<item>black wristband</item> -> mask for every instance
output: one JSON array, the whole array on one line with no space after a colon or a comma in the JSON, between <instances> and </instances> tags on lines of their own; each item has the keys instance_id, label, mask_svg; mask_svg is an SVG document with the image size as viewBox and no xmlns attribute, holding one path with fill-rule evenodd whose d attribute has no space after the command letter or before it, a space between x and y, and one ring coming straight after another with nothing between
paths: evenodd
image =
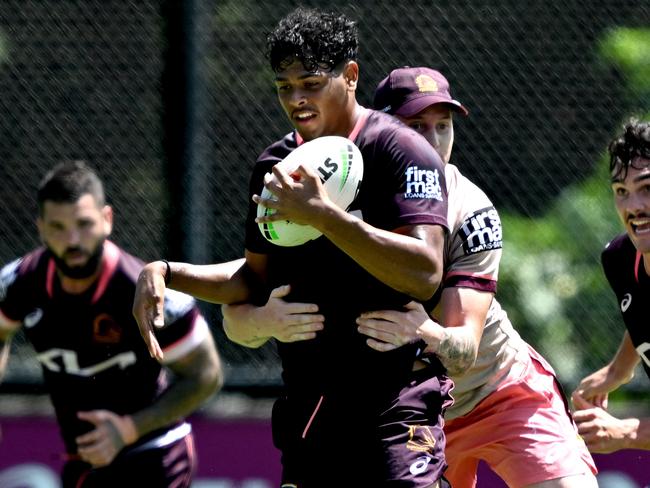
<instances>
[{"instance_id":1,"label":"black wristband","mask_svg":"<svg viewBox=\"0 0 650 488\"><path fill-rule=\"evenodd\" d=\"M166 286L170 283L172 276L171 267L169 263L166 259L161 259L161 263L162 262L166 265L166 269L164 277L164 282Z\"/></svg>"}]
</instances>

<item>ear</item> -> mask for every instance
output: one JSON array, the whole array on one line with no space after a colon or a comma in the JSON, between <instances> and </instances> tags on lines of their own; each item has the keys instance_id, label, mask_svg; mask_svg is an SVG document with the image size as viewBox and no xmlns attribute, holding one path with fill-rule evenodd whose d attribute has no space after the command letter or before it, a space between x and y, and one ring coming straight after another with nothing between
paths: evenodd
<instances>
[{"instance_id":1,"label":"ear","mask_svg":"<svg viewBox=\"0 0 650 488\"><path fill-rule=\"evenodd\" d=\"M359 67L356 61L348 61L345 66L343 70L343 75L347 85L348 89L352 91L356 91L358 79L359 79Z\"/></svg>"},{"instance_id":2,"label":"ear","mask_svg":"<svg viewBox=\"0 0 650 488\"><path fill-rule=\"evenodd\" d=\"M102 209L102 214L104 221L104 227L105 235L108 236L111 234L113 226L113 210L111 206L105 205Z\"/></svg>"},{"instance_id":3,"label":"ear","mask_svg":"<svg viewBox=\"0 0 650 488\"><path fill-rule=\"evenodd\" d=\"M42 218L43 217L38 216L36 220L36 224L39 235L41 242L45 242L44 237L44 228L45 224Z\"/></svg>"}]
</instances>

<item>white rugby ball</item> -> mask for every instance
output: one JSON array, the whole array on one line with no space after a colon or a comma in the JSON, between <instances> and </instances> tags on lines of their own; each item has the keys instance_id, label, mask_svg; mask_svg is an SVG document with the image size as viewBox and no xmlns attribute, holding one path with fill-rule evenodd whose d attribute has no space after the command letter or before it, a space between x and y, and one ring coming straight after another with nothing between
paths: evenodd
<instances>
[{"instance_id":1,"label":"white rugby ball","mask_svg":"<svg viewBox=\"0 0 650 488\"><path fill-rule=\"evenodd\" d=\"M277 164L290 174L294 172L300 164L305 164L314 169L319 176L330 199L338 206L347 211L349 207L357 195L363 176L363 162L361 153L357 146L349 139L338 136L323 136L304 143L291 152L288 156ZM322 233L312 226L297 224L287 220L259 223L259 228L263 236L272 243L281 246L297 246L319 237ZM258 204L257 211L257 217L271 214L275 211ZM273 194L264 187L261 194L261 198L273 198Z\"/></svg>"}]
</instances>

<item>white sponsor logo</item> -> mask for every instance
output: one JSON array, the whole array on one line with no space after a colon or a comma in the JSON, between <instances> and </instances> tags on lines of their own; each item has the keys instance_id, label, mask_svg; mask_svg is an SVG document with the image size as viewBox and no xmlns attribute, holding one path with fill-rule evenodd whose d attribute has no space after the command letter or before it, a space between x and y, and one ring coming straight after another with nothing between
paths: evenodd
<instances>
[{"instance_id":1,"label":"white sponsor logo","mask_svg":"<svg viewBox=\"0 0 650 488\"><path fill-rule=\"evenodd\" d=\"M0 270L0 301L5 299L8 288L15 280L17 276L18 267L22 260L23 259L18 259L8 264Z\"/></svg>"},{"instance_id":2,"label":"white sponsor logo","mask_svg":"<svg viewBox=\"0 0 650 488\"><path fill-rule=\"evenodd\" d=\"M416 475L424 473L427 469L430 462L432 458L429 456L423 456L418 458L409 468L411 474Z\"/></svg>"},{"instance_id":3,"label":"white sponsor logo","mask_svg":"<svg viewBox=\"0 0 650 488\"><path fill-rule=\"evenodd\" d=\"M500 219L497 210L492 207L479 210L465 220L459 230L459 233L463 239L463 245L465 254L471 254L483 251L502 248L502 228Z\"/></svg>"},{"instance_id":4,"label":"white sponsor logo","mask_svg":"<svg viewBox=\"0 0 650 488\"><path fill-rule=\"evenodd\" d=\"M442 189L440 183L440 176L438 170L420 169L415 165L406 168L406 190L404 196L407 200L416 198L442 200Z\"/></svg>"},{"instance_id":5,"label":"white sponsor logo","mask_svg":"<svg viewBox=\"0 0 650 488\"><path fill-rule=\"evenodd\" d=\"M39 354L38 358L44 367L53 372L64 372L68 374L85 377L89 377L115 366L124 369L136 363L136 358L135 353L131 351L122 353L108 359L108 360L86 367L80 367L77 355L75 351L62 349L58 348L54 348Z\"/></svg>"},{"instance_id":6,"label":"white sponsor logo","mask_svg":"<svg viewBox=\"0 0 650 488\"><path fill-rule=\"evenodd\" d=\"M23 321L25 327L30 328L36 325L42 319L43 315L43 309L37 308L25 317Z\"/></svg>"},{"instance_id":7,"label":"white sponsor logo","mask_svg":"<svg viewBox=\"0 0 650 488\"><path fill-rule=\"evenodd\" d=\"M626 293L623 298L620 305L621 310L623 313L627 311L631 303L632 299L632 297L630 293Z\"/></svg>"}]
</instances>

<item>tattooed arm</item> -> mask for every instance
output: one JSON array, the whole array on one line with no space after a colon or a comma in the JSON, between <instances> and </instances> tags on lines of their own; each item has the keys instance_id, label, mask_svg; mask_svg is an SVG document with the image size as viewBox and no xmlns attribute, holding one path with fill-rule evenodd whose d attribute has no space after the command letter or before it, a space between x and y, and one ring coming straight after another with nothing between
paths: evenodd
<instances>
[{"instance_id":1,"label":"tattooed arm","mask_svg":"<svg viewBox=\"0 0 650 488\"><path fill-rule=\"evenodd\" d=\"M426 353L437 355L452 377L463 373L473 365L476 359L483 328L493 295L489 293L467 288L450 287L443 290L442 297L433 314L435 319L430 318L421 304L414 302L407 304L405 312L389 311L373 311L362 314L357 321L359 332L368 336L367 344L378 351L387 351L422 338L427 344Z\"/></svg>"}]
</instances>

